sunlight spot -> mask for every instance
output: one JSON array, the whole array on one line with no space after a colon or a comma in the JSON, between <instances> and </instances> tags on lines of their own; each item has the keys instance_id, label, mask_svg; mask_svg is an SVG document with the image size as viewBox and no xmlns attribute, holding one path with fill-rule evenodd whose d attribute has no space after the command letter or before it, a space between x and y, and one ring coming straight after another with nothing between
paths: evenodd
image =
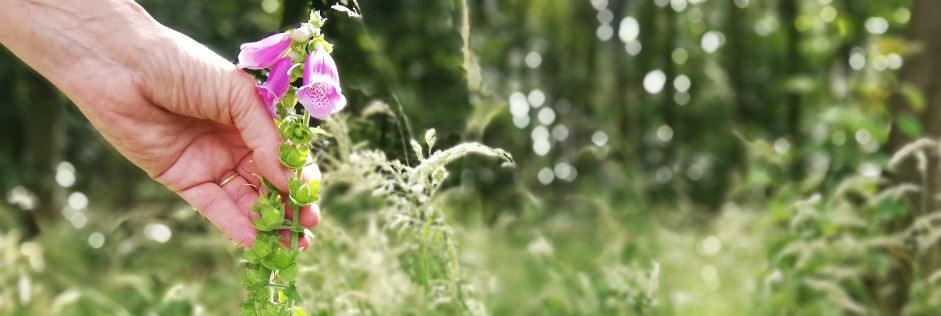
<instances>
[{"instance_id":1,"label":"sunlight spot","mask_svg":"<svg viewBox=\"0 0 941 316\"><path fill-rule=\"evenodd\" d=\"M547 107L539 111L538 116L537 116L540 123L544 125L548 125L554 122L556 115L554 111L551 108Z\"/></svg>"},{"instance_id":2,"label":"sunlight spot","mask_svg":"<svg viewBox=\"0 0 941 316\"><path fill-rule=\"evenodd\" d=\"M826 6L820 10L820 16L823 21L828 22L826 23L832 22L837 18L838 14L837 10L832 6L828 5Z\"/></svg>"},{"instance_id":3,"label":"sunlight spot","mask_svg":"<svg viewBox=\"0 0 941 316\"><path fill-rule=\"evenodd\" d=\"M274 13L279 9L280 5L279 1L275 0L263 0L261 3L262 10L266 12L267 13Z\"/></svg>"},{"instance_id":4,"label":"sunlight spot","mask_svg":"<svg viewBox=\"0 0 941 316\"><path fill-rule=\"evenodd\" d=\"M664 72L660 70L654 70L647 73L644 78L643 83L644 88L648 93L653 94L657 94L662 91L667 80L666 76Z\"/></svg>"},{"instance_id":5,"label":"sunlight spot","mask_svg":"<svg viewBox=\"0 0 941 316\"><path fill-rule=\"evenodd\" d=\"M686 8L688 4L686 0L671 0L670 3L672 9L677 12L681 12L686 9Z\"/></svg>"},{"instance_id":6,"label":"sunlight spot","mask_svg":"<svg viewBox=\"0 0 941 316\"><path fill-rule=\"evenodd\" d=\"M783 138L778 138L774 143L773 147L774 147L775 152L779 154L784 154L788 152L791 146L790 142L787 139Z\"/></svg>"},{"instance_id":7,"label":"sunlight spot","mask_svg":"<svg viewBox=\"0 0 941 316\"><path fill-rule=\"evenodd\" d=\"M535 51L530 51L532 52L527 53L524 59L524 62L529 68L533 69L537 68L541 65L542 61L542 57L540 53Z\"/></svg>"},{"instance_id":8,"label":"sunlight spot","mask_svg":"<svg viewBox=\"0 0 941 316\"><path fill-rule=\"evenodd\" d=\"M549 133L546 127L544 126L538 126L533 129L531 133L531 137L534 142L540 140L544 140L548 139L549 135Z\"/></svg>"},{"instance_id":9,"label":"sunlight spot","mask_svg":"<svg viewBox=\"0 0 941 316\"><path fill-rule=\"evenodd\" d=\"M637 40L640 32L639 23L635 18L629 16L622 19L619 25L618 35L620 40L625 43L628 43Z\"/></svg>"},{"instance_id":10,"label":"sunlight spot","mask_svg":"<svg viewBox=\"0 0 941 316\"><path fill-rule=\"evenodd\" d=\"M545 103L546 96L542 90L538 89L533 89L528 95L527 100L532 108L537 108L541 106Z\"/></svg>"},{"instance_id":11,"label":"sunlight spot","mask_svg":"<svg viewBox=\"0 0 941 316\"><path fill-rule=\"evenodd\" d=\"M144 232L145 236L150 239L159 243L165 243L169 241L172 236L172 232L170 228L164 224L160 223L150 223L145 227Z\"/></svg>"},{"instance_id":12,"label":"sunlight spot","mask_svg":"<svg viewBox=\"0 0 941 316\"><path fill-rule=\"evenodd\" d=\"M513 123L517 128L522 129L527 127L530 122L530 118L531 117L523 115L525 116L513 116Z\"/></svg>"},{"instance_id":13,"label":"sunlight spot","mask_svg":"<svg viewBox=\"0 0 941 316\"><path fill-rule=\"evenodd\" d=\"M597 37L602 41L607 41L611 39L613 35L614 31L610 24L603 24L598 27L598 28L596 32Z\"/></svg>"},{"instance_id":14,"label":"sunlight spot","mask_svg":"<svg viewBox=\"0 0 941 316\"><path fill-rule=\"evenodd\" d=\"M888 21L884 18L880 17L870 17L864 22L864 26L867 31L872 34L877 35L883 34L887 32L889 27Z\"/></svg>"},{"instance_id":15,"label":"sunlight spot","mask_svg":"<svg viewBox=\"0 0 941 316\"><path fill-rule=\"evenodd\" d=\"M104 235L99 232L94 232L89 236L87 241L90 247L97 249L101 248L104 244L105 243L105 239Z\"/></svg>"},{"instance_id":16,"label":"sunlight spot","mask_svg":"<svg viewBox=\"0 0 941 316\"><path fill-rule=\"evenodd\" d=\"M551 145L548 139L546 138L541 138L534 141L533 146L534 153L539 156L545 156L551 149Z\"/></svg>"},{"instance_id":17,"label":"sunlight spot","mask_svg":"<svg viewBox=\"0 0 941 316\"><path fill-rule=\"evenodd\" d=\"M669 182L672 178L672 172L669 168L665 167L661 167L656 173L655 177L658 182L663 183Z\"/></svg>"},{"instance_id":18,"label":"sunlight spot","mask_svg":"<svg viewBox=\"0 0 941 316\"><path fill-rule=\"evenodd\" d=\"M707 53L713 53L717 51L724 43L725 39L724 35L720 32L716 31L709 31L704 34L701 39L701 46L703 50Z\"/></svg>"},{"instance_id":19,"label":"sunlight spot","mask_svg":"<svg viewBox=\"0 0 941 316\"><path fill-rule=\"evenodd\" d=\"M710 235L703 240L700 245L700 251L703 255L710 256L715 256L721 251L722 245L721 239L714 235Z\"/></svg>"},{"instance_id":20,"label":"sunlight spot","mask_svg":"<svg viewBox=\"0 0 941 316\"><path fill-rule=\"evenodd\" d=\"M855 138L858 143L863 145L868 144L871 140L872 142L872 136L868 130L866 129L859 129L855 134Z\"/></svg>"},{"instance_id":21,"label":"sunlight spot","mask_svg":"<svg viewBox=\"0 0 941 316\"><path fill-rule=\"evenodd\" d=\"M840 146L846 143L846 134L842 131L836 131L831 134L831 135L830 139L833 144L837 146Z\"/></svg>"},{"instance_id":22,"label":"sunlight spot","mask_svg":"<svg viewBox=\"0 0 941 316\"><path fill-rule=\"evenodd\" d=\"M674 95L674 101L677 105L682 106L684 106L688 104L691 98L690 94L687 92L676 92Z\"/></svg>"},{"instance_id":23,"label":"sunlight spot","mask_svg":"<svg viewBox=\"0 0 941 316\"><path fill-rule=\"evenodd\" d=\"M553 137L556 141L564 141L569 135L569 129L564 125L558 125L553 128L551 133Z\"/></svg>"},{"instance_id":24,"label":"sunlight spot","mask_svg":"<svg viewBox=\"0 0 941 316\"><path fill-rule=\"evenodd\" d=\"M859 173L865 177L874 178L878 178L881 174L881 169L877 163L873 162L862 162L858 168Z\"/></svg>"},{"instance_id":25,"label":"sunlight spot","mask_svg":"<svg viewBox=\"0 0 941 316\"><path fill-rule=\"evenodd\" d=\"M607 134L602 131L597 131L592 134L591 139L592 143L599 147L602 147L606 145L609 139Z\"/></svg>"},{"instance_id":26,"label":"sunlight spot","mask_svg":"<svg viewBox=\"0 0 941 316\"><path fill-rule=\"evenodd\" d=\"M703 167L698 164L692 164L687 170L687 176L690 180L697 181L703 177L704 173Z\"/></svg>"},{"instance_id":27,"label":"sunlight spot","mask_svg":"<svg viewBox=\"0 0 941 316\"><path fill-rule=\"evenodd\" d=\"M575 179L575 170L573 166L566 162L560 162L556 164L554 169L554 173L557 178L570 182Z\"/></svg>"},{"instance_id":28,"label":"sunlight spot","mask_svg":"<svg viewBox=\"0 0 941 316\"><path fill-rule=\"evenodd\" d=\"M638 55L641 51L642 50L642 46L640 42L635 40L636 41L631 41L626 43L625 46L625 50L630 56L634 56Z\"/></svg>"},{"instance_id":29,"label":"sunlight spot","mask_svg":"<svg viewBox=\"0 0 941 316\"><path fill-rule=\"evenodd\" d=\"M614 17L613 12L606 8L599 10L597 14L597 19L600 24L607 24L611 23Z\"/></svg>"},{"instance_id":30,"label":"sunlight spot","mask_svg":"<svg viewBox=\"0 0 941 316\"><path fill-rule=\"evenodd\" d=\"M548 167L544 167L537 173L537 178L540 183L544 185L547 185L552 183L554 179L554 173L552 169Z\"/></svg>"},{"instance_id":31,"label":"sunlight spot","mask_svg":"<svg viewBox=\"0 0 941 316\"><path fill-rule=\"evenodd\" d=\"M7 202L12 205L15 205L24 210L33 210L36 205L36 199L34 195L25 188L21 186L16 186L8 192L7 197Z\"/></svg>"},{"instance_id":32,"label":"sunlight spot","mask_svg":"<svg viewBox=\"0 0 941 316\"><path fill-rule=\"evenodd\" d=\"M860 48L856 47L851 50L851 53L848 61L851 68L855 70L861 70L865 67L866 63L865 51Z\"/></svg>"},{"instance_id":33,"label":"sunlight spot","mask_svg":"<svg viewBox=\"0 0 941 316\"><path fill-rule=\"evenodd\" d=\"M889 69L891 69L895 70L900 69L903 65L903 58L899 55L895 53L892 53L886 56L886 64Z\"/></svg>"},{"instance_id":34,"label":"sunlight spot","mask_svg":"<svg viewBox=\"0 0 941 316\"><path fill-rule=\"evenodd\" d=\"M86 195L80 192L74 192L68 195L67 202L68 206L76 210L82 210L86 208L88 204L88 199Z\"/></svg>"},{"instance_id":35,"label":"sunlight spot","mask_svg":"<svg viewBox=\"0 0 941 316\"><path fill-rule=\"evenodd\" d=\"M686 50L681 48L676 48L671 54L671 58L673 62L679 65L685 64L687 61L689 56Z\"/></svg>"},{"instance_id":36,"label":"sunlight spot","mask_svg":"<svg viewBox=\"0 0 941 316\"><path fill-rule=\"evenodd\" d=\"M56 169L55 178L56 182L62 187L67 188L72 186L76 181L75 173L75 169L73 165L67 161L63 161L58 164Z\"/></svg>"},{"instance_id":37,"label":"sunlight spot","mask_svg":"<svg viewBox=\"0 0 941 316\"><path fill-rule=\"evenodd\" d=\"M675 89L679 92L685 92L689 90L691 86L691 81L689 77L681 74L674 79L673 84Z\"/></svg>"},{"instance_id":38,"label":"sunlight spot","mask_svg":"<svg viewBox=\"0 0 941 316\"><path fill-rule=\"evenodd\" d=\"M509 96L510 111L513 116L524 116L528 115L529 110L529 106L527 102L527 97L523 93L519 92L514 92Z\"/></svg>"},{"instance_id":39,"label":"sunlight spot","mask_svg":"<svg viewBox=\"0 0 941 316\"><path fill-rule=\"evenodd\" d=\"M670 142L672 138L674 134L674 133L671 127L667 125L661 125L656 132L657 139L664 143Z\"/></svg>"}]
</instances>

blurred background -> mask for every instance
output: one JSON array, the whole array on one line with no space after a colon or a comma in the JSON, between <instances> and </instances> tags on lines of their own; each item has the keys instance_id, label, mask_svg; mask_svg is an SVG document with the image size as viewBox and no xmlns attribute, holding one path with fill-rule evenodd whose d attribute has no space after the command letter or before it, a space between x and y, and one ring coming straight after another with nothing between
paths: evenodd
<instances>
[{"instance_id":1,"label":"blurred background","mask_svg":"<svg viewBox=\"0 0 941 316\"><path fill-rule=\"evenodd\" d=\"M359 0L361 19L328 9L327 31L351 106L324 126L336 136L319 151L327 187L322 204L324 221L314 231L312 249L302 256L300 285L306 310L318 315L941 315L941 215L936 210L941 189L940 146L931 139L941 133L941 2L933 0L497 0L401 1ZM182 201L117 154L55 88L0 47L0 193L0 315L232 315L242 299L240 252ZM240 43L249 42L300 22L306 14L303 0L222 1L140 0L156 19L234 60ZM400 174L378 171L396 160L415 168L431 154L469 141L503 149L514 157L515 169L476 155L452 162L434 185L416 190L378 190L385 183L418 171L407 168ZM422 225L402 228L395 219L417 214ZM435 129L436 143L426 142L427 129Z\"/></svg>"}]
</instances>

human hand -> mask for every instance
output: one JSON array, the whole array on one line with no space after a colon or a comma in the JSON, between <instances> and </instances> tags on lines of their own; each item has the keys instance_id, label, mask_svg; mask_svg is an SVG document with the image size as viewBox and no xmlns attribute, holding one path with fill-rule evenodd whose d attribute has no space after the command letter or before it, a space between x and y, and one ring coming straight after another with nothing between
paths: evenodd
<instances>
[{"instance_id":1,"label":"human hand","mask_svg":"<svg viewBox=\"0 0 941 316\"><path fill-rule=\"evenodd\" d=\"M283 192L287 191L287 170L281 167L278 152L280 138L271 118L255 91L254 80L231 63L197 42L154 21L136 3L121 0L64 2L52 1L46 4L59 10L33 3L14 8L6 1L0 2L0 11L7 9L9 21L0 26L0 42L59 87L81 110L91 122L116 149L153 178L181 196L231 239L243 246L250 246L256 233L250 221L255 214L249 209L259 196L259 176L264 176ZM314 206L300 209L300 224L311 228L319 222L319 210ZM23 27L14 20L32 18L33 27ZM304 238L299 244L305 248L310 242ZM316 177L316 171L304 173Z\"/></svg>"}]
</instances>

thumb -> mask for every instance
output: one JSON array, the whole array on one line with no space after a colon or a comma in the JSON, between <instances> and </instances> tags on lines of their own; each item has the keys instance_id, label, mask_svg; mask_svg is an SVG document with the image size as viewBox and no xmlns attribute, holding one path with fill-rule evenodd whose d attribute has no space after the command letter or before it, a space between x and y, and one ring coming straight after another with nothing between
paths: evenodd
<instances>
[{"instance_id":1,"label":"thumb","mask_svg":"<svg viewBox=\"0 0 941 316\"><path fill-rule=\"evenodd\" d=\"M287 176L290 171L283 167L280 162L279 149L281 139L270 113L266 110L261 98L256 92L254 80L246 73L235 68L228 77L227 96L223 100L227 100L232 123L239 133L243 141L251 151L259 173L283 192L288 192L288 180Z\"/></svg>"}]
</instances>

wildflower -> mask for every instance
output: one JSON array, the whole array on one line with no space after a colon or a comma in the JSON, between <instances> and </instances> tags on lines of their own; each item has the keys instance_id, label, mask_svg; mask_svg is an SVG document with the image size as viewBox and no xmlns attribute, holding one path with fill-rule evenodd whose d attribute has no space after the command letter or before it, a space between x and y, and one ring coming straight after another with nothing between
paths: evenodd
<instances>
[{"instance_id":1,"label":"wildflower","mask_svg":"<svg viewBox=\"0 0 941 316\"><path fill-rule=\"evenodd\" d=\"M273 117L277 117L276 110L276 105L285 95L290 85L290 78L289 71L293 64L290 58L285 57L281 59L272 67L264 84L256 86L257 93L261 96L266 107Z\"/></svg>"},{"instance_id":2,"label":"wildflower","mask_svg":"<svg viewBox=\"0 0 941 316\"><path fill-rule=\"evenodd\" d=\"M277 33L256 42L242 44L238 58L238 67L259 70L264 69L276 64L287 53L290 48L291 42L291 37L285 33Z\"/></svg>"},{"instance_id":3,"label":"wildflower","mask_svg":"<svg viewBox=\"0 0 941 316\"><path fill-rule=\"evenodd\" d=\"M298 100L312 116L321 120L326 119L329 115L337 112L343 109L346 105L346 99L341 90L339 81L339 77L336 65L332 57L322 48L318 47L307 59L304 65L303 74L303 86L298 90L297 94Z\"/></svg>"}]
</instances>

